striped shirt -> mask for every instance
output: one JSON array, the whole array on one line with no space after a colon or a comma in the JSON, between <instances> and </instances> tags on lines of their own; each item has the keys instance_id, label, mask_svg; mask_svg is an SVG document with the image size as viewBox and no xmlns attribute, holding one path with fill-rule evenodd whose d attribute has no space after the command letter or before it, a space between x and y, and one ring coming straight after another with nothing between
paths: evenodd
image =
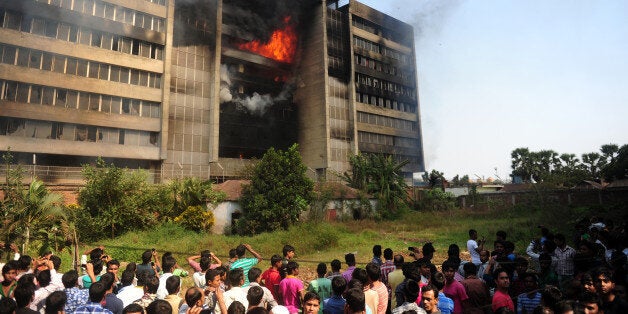
<instances>
[{"instance_id":1,"label":"striped shirt","mask_svg":"<svg viewBox=\"0 0 628 314\"><path fill-rule=\"evenodd\" d=\"M376 310L377 314L385 314L386 312L389 298L388 289L386 285L379 281L374 283L372 288L370 289L376 292L377 292L378 298L378 305Z\"/></svg>"},{"instance_id":2,"label":"striped shirt","mask_svg":"<svg viewBox=\"0 0 628 314\"><path fill-rule=\"evenodd\" d=\"M245 287L249 286L248 273L251 268L258 264L259 260L256 258L239 258L230 265L230 270L232 270L238 268L242 268L244 272L244 280L245 278L244 285L241 287Z\"/></svg>"},{"instance_id":3,"label":"striped shirt","mask_svg":"<svg viewBox=\"0 0 628 314\"><path fill-rule=\"evenodd\" d=\"M386 284L388 284L388 274L396 269L395 265L394 265L393 261L389 260L388 260L382 264L380 268L381 276L381 281Z\"/></svg>"},{"instance_id":4,"label":"striped shirt","mask_svg":"<svg viewBox=\"0 0 628 314\"><path fill-rule=\"evenodd\" d=\"M519 314L528 313L532 313L536 307L540 305L541 299L541 292L536 292L533 297L534 298L529 298L527 293L520 294L517 299L517 307L516 312Z\"/></svg>"}]
</instances>

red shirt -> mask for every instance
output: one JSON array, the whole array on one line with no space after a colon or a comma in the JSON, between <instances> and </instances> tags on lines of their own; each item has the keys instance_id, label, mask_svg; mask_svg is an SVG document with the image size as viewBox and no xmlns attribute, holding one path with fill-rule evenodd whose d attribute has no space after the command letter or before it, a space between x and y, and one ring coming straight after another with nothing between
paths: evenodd
<instances>
[{"instance_id":1,"label":"red shirt","mask_svg":"<svg viewBox=\"0 0 628 314\"><path fill-rule=\"evenodd\" d=\"M492 309L494 312L503 307L507 307L512 311L514 312L515 310L514 304L512 300L508 294L500 291L496 290L492 300Z\"/></svg>"},{"instance_id":2,"label":"red shirt","mask_svg":"<svg viewBox=\"0 0 628 314\"><path fill-rule=\"evenodd\" d=\"M272 268L272 267L267 270L261 275L261 278L264 283L266 288L268 288L271 292L275 300L279 301L278 294L279 284L281 280L281 277L279 271Z\"/></svg>"}]
</instances>

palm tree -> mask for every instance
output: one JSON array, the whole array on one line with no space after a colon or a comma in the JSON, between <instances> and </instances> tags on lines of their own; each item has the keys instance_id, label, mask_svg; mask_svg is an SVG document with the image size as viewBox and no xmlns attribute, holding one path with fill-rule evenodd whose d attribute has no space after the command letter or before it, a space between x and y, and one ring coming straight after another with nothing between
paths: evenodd
<instances>
[{"instance_id":1,"label":"palm tree","mask_svg":"<svg viewBox=\"0 0 628 314\"><path fill-rule=\"evenodd\" d=\"M31 230L38 228L43 224L47 223L59 218L65 219L66 216L61 205L63 201L63 196L56 193L50 193L42 181L34 180L27 190L22 191L21 195L22 201L15 209L14 220L11 226L12 231L22 226L24 233L24 241L22 251L27 250L31 237Z\"/></svg>"}]
</instances>

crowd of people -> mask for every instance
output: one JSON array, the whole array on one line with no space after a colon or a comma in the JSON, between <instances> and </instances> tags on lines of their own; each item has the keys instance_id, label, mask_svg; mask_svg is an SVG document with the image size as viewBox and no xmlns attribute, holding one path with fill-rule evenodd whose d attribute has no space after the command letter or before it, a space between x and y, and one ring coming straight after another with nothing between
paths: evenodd
<instances>
[{"instance_id":1,"label":"crowd of people","mask_svg":"<svg viewBox=\"0 0 628 314\"><path fill-rule=\"evenodd\" d=\"M626 255L628 251L623 226L614 226L595 219L587 223L579 223L573 238L577 250L568 245L566 236L540 226L540 238L530 242L525 255L516 255L514 244L503 231L497 232L491 250L487 247L485 238L479 239L477 230L470 230L466 246L470 259L462 261L460 246L451 243L447 252L447 259L438 266L433 262L435 249L432 243L425 243L422 248L409 247L410 254L374 245L372 261L358 268L354 252L344 255L345 269L341 260L335 259L329 263L319 263L316 268L317 278L304 282L295 259L295 247L284 245L281 254L271 256L269 268L261 267L262 256L247 243L230 250L228 260L223 262L213 252L206 250L186 259L192 272L185 271L170 252L159 257L155 249L145 251L141 256L141 262L124 263L124 272L119 261L106 254L103 246L87 252L81 274L75 270L60 273L61 259L49 252L37 258L21 255L15 245L9 246L15 258L3 265L0 286L0 314L70 313L137 314L297 314L319 314L530 313L628 313L626 294ZM190 274L194 286L182 291L182 278Z\"/></svg>"}]
</instances>

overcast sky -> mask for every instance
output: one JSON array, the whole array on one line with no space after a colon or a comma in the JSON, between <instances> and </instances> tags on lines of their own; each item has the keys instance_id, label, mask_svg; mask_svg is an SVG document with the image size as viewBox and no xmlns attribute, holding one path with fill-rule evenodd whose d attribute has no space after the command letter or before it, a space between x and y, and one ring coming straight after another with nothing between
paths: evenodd
<instances>
[{"instance_id":1,"label":"overcast sky","mask_svg":"<svg viewBox=\"0 0 628 314\"><path fill-rule=\"evenodd\" d=\"M419 93L426 169L437 169L450 178L457 174L466 175L508 179L510 171L510 153L514 148L527 147L531 150L552 149L560 153L573 153L579 156L586 152L598 151L600 146L607 143L628 144L628 1L519 1L361 0L366 4L414 26L419 78Z\"/></svg>"}]
</instances>

